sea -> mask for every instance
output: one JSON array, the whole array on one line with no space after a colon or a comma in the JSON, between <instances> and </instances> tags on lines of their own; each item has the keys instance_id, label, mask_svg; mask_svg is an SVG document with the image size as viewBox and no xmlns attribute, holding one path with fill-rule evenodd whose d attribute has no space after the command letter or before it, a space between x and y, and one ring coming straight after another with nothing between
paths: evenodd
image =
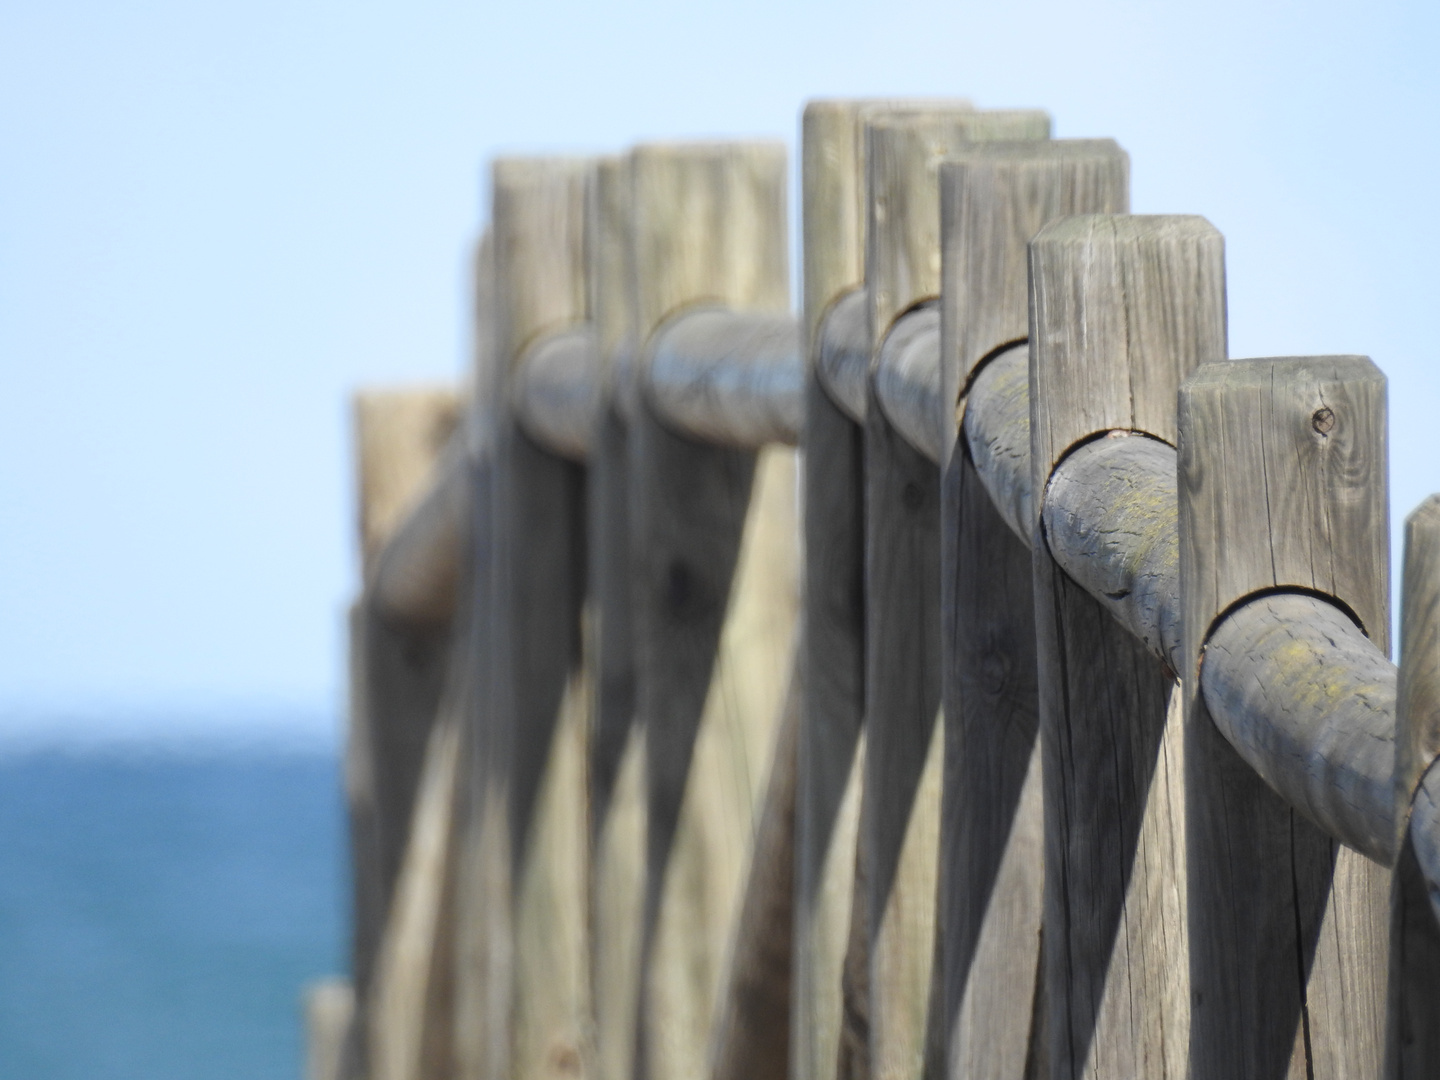
<instances>
[{"instance_id":1,"label":"sea","mask_svg":"<svg viewBox=\"0 0 1440 1080\"><path fill-rule=\"evenodd\" d=\"M197 735L182 722L121 725L122 737L86 737L84 725L71 724L61 738L36 737L33 723L13 738L0 722L0 1078L18 1080L294 1080L304 1075L302 996L308 983L346 972L348 917L346 842L340 757L333 725L305 716L292 725L272 715L249 734L233 723L218 735ZM308 733L303 738L271 737L286 729Z\"/></svg>"}]
</instances>

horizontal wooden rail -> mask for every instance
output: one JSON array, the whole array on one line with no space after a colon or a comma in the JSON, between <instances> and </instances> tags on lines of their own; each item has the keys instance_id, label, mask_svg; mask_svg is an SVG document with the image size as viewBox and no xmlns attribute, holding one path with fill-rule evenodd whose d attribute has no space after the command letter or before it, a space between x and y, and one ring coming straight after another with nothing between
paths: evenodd
<instances>
[{"instance_id":1,"label":"horizontal wooden rail","mask_svg":"<svg viewBox=\"0 0 1440 1080\"><path fill-rule=\"evenodd\" d=\"M926 305L912 311L896 322L880 348L875 375L876 393L882 409L891 423L913 447L938 464L941 460L943 439L940 409L940 311L935 305Z\"/></svg>"},{"instance_id":2,"label":"horizontal wooden rail","mask_svg":"<svg viewBox=\"0 0 1440 1080\"><path fill-rule=\"evenodd\" d=\"M428 487L395 527L374 560L370 592L377 613L390 620L413 625L442 625L452 618L456 606L464 532L471 513L473 486L463 436L463 431L454 436L434 466Z\"/></svg>"},{"instance_id":3,"label":"horizontal wooden rail","mask_svg":"<svg viewBox=\"0 0 1440 1080\"><path fill-rule=\"evenodd\" d=\"M572 460L585 460L591 448L600 400L600 360L598 342L589 326L548 335L533 345L519 363L513 392L516 414L522 429L544 448Z\"/></svg>"},{"instance_id":4,"label":"horizontal wooden rail","mask_svg":"<svg viewBox=\"0 0 1440 1080\"><path fill-rule=\"evenodd\" d=\"M871 349L867 296L863 289L856 289L839 298L825 315L820 328L817 372L819 380L832 398L854 422L863 423L865 416Z\"/></svg>"},{"instance_id":5,"label":"horizontal wooden rail","mask_svg":"<svg viewBox=\"0 0 1440 1080\"><path fill-rule=\"evenodd\" d=\"M1397 669L1341 609L1319 597L1293 594L1254 600L1232 612L1219 624L1206 650L1201 688L1215 723L1252 767L1283 797L1332 836L1387 866L1396 856L1392 791ZM1174 671L1179 665L1180 592L1175 449L1157 440L1134 436L1106 438L1082 445L1061 462L1048 485L1042 515L1048 545L1059 565ZM1023 540L1030 541L1020 524L1031 500L1025 348L1015 348L995 359L978 374L967 401L965 435L977 471L998 509ZM1440 881L1440 843L1436 844L1435 880Z\"/></svg>"},{"instance_id":6,"label":"horizontal wooden rail","mask_svg":"<svg viewBox=\"0 0 1440 1080\"><path fill-rule=\"evenodd\" d=\"M712 443L753 449L770 442L797 444L802 423L804 375L798 320L794 316L704 308L679 315L657 333L645 378L645 392L657 416L676 431Z\"/></svg>"},{"instance_id":7,"label":"horizontal wooden rail","mask_svg":"<svg viewBox=\"0 0 1440 1080\"><path fill-rule=\"evenodd\" d=\"M1386 866L1396 857L1392 780L1396 668L1344 613L1323 598L1293 594L1256 600L1227 615L1207 648L1202 690L1216 724L1251 766L1283 797L1329 834ZM1041 514L1047 542L1057 563L1172 671L1180 668L1180 592L1175 449L1158 440L1118 430L1078 448L1060 462L1048 485ZM741 446L797 441L803 380L796 322L787 317L704 309L678 318L658 336L647 382L656 413L671 426L704 442ZM1030 507L1028 348L1021 344L998 355L978 371L966 403L965 437L979 476L1003 518L1027 544ZM939 313L926 305L899 319L880 350L874 375L877 397L888 418L913 446L933 460L940 460ZM864 417L853 389L866 374L862 296L855 292L833 306L822 322L820 353L828 387L846 411ZM581 397L555 389L528 400L555 406ZM1440 881L1440 845L1436 842L1435 880Z\"/></svg>"}]
</instances>

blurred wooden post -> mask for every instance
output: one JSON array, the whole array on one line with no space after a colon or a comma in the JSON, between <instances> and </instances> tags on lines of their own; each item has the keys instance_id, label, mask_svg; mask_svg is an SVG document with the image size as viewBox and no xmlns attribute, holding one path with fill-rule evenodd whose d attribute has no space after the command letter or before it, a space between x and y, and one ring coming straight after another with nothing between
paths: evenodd
<instances>
[{"instance_id":1,"label":"blurred wooden post","mask_svg":"<svg viewBox=\"0 0 1440 1080\"><path fill-rule=\"evenodd\" d=\"M521 431L508 408L509 386L529 347L549 333L573 329L587 319L584 249L585 200L592 164L584 159L501 158L492 171L496 371L494 430L495 461L491 495L492 620L487 642L494 671L478 716L483 770L478 797L480 865L466 908L468 918L484 919L483 940L473 961L485 972L476 982L478 1015L465 1020L481 1026L477 1077L483 1080L568 1073L580 1068L588 1020L585 930L585 693L579 679L583 554L583 473L577 465L542 450Z\"/></svg>"},{"instance_id":2,"label":"blurred wooden post","mask_svg":"<svg viewBox=\"0 0 1440 1080\"><path fill-rule=\"evenodd\" d=\"M1185 756L1191 926L1191 1009L1190 1076L1198 1080L1267 1080L1299 1074L1322 1080L1377 1075L1381 1067L1389 872L1337 842L1282 800L1237 753L1215 726L1196 687L1206 642L1232 610L1267 592L1297 591L1334 598L1388 654L1389 594L1384 377L1363 357L1307 357L1208 364L1188 379L1180 393L1179 492L1184 657L1187 663Z\"/></svg>"},{"instance_id":3,"label":"blurred wooden post","mask_svg":"<svg viewBox=\"0 0 1440 1080\"><path fill-rule=\"evenodd\" d=\"M797 601L793 450L764 450L758 477L754 452L700 444L666 429L637 390L629 431L632 551L637 708L646 743L646 878L636 1076L657 1080L708 1073L714 1023L786 676ZM668 319L699 303L782 313L788 306L785 155L778 144L643 145L631 154L636 334L643 369L645 346Z\"/></svg>"},{"instance_id":4,"label":"blurred wooden post","mask_svg":"<svg viewBox=\"0 0 1440 1080\"><path fill-rule=\"evenodd\" d=\"M1175 442L1177 385L1200 364L1226 356L1223 242L1215 228L1195 217L1079 216L1047 225L1030 243L1031 461L1036 531L1034 551L1045 827L1045 1025L1050 1077L1184 1076L1188 1021L1182 736L1172 674L1052 561L1041 524L1043 493L1055 467L1076 445L1112 432Z\"/></svg>"},{"instance_id":5,"label":"blurred wooden post","mask_svg":"<svg viewBox=\"0 0 1440 1080\"><path fill-rule=\"evenodd\" d=\"M869 379L864 425L865 535L864 581L866 746L859 836L859 868L868 941L869 1064L872 1075L889 1080L919 1078L936 1046L927 1042L936 939L935 929L941 754L936 722L940 701L940 626L939 473L936 463L908 443L885 416ZM872 367L887 336L904 313L938 298L940 287L939 163L944 156L975 140L1047 137L1050 119L1042 112L978 112L965 107L880 111L868 117L865 132L867 233L865 271Z\"/></svg>"},{"instance_id":6,"label":"blurred wooden post","mask_svg":"<svg viewBox=\"0 0 1440 1080\"><path fill-rule=\"evenodd\" d=\"M306 988L303 1001L305 1018L306 1052L305 1080L345 1080L345 1045L355 1016L355 999L352 982L344 979L327 979L311 984Z\"/></svg>"},{"instance_id":7,"label":"blurred wooden post","mask_svg":"<svg viewBox=\"0 0 1440 1080\"><path fill-rule=\"evenodd\" d=\"M959 404L939 417L944 453L941 490L942 676L945 741L939 896L944 975L943 1014L944 1075L952 1080L1018 1080L1039 1070L1044 852L1032 571L1029 544L1009 528L980 479L958 423L968 390L994 360L1004 362L984 376L1009 378L1021 389L1027 384L1028 242L1048 221L1076 213L1122 213L1128 210L1128 158L1112 140L974 144L941 165L942 295L941 402Z\"/></svg>"},{"instance_id":8,"label":"blurred wooden post","mask_svg":"<svg viewBox=\"0 0 1440 1080\"><path fill-rule=\"evenodd\" d=\"M350 613L350 696L345 778L351 819L351 854L355 882L352 969L359 1015L363 1015L374 965L409 833L411 813L428 738L441 694L450 637L448 624L405 625L383 617L366 591ZM461 400L453 388L426 387L401 390L368 390L355 395L354 416L358 478L358 518L363 575L368 582L385 543L423 492L432 469L455 432Z\"/></svg>"},{"instance_id":9,"label":"blurred wooden post","mask_svg":"<svg viewBox=\"0 0 1440 1080\"><path fill-rule=\"evenodd\" d=\"M863 700L863 609L862 442L860 426L844 412L825 387L819 355L823 324L833 321L840 304L853 304L864 277L863 101L808 102L802 120L802 235L806 374L803 470L804 662L806 680L799 730L796 824L796 865L790 1070L795 1080L833 1080L840 1050L842 970L849 926L859 799L859 772L854 763L860 743Z\"/></svg>"},{"instance_id":10,"label":"blurred wooden post","mask_svg":"<svg viewBox=\"0 0 1440 1080\"><path fill-rule=\"evenodd\" d=\"M1440 1072L1440 925L1409 835L1410 812L1420 782L1440 755L1440 496L1431 495L1406 519L1401 607L1401 650L1396 739L1396 821L1401 845L1392 888L1391 935L1386 1076L1396 1080L1417 1080Z\"/></svg>"},{"instance_id":11,"label":"blurred wooden post","mask_svg":"<svg viewBox=\"0 0 1440 1080\"><path fill-rule=\"evenodd\" d=\"M591 993L594 1021L594 1069L598 1080L632 1080L634 1073L645 862L643 729L637 722L628 482L628 430L617 388L620 372L633 366L635 352L630 222L630 176L628 158L609 158L599 162L588 217L591 303L602 368L602 392L589 468L588 505L590 594L595 703L590 744L591 946Z\"/></svg>"}]
</instances>

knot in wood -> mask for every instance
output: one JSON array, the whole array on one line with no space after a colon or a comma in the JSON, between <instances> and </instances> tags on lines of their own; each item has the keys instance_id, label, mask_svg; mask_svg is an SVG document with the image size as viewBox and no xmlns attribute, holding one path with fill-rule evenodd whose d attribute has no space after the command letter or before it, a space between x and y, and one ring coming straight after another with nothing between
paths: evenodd
<instances>
[{"instance_id":1,"label":"knot in wood","mask_svg":"<svg viewBox=\"0 0 1440 1080\"><path fill-rule=\"evenodd\" d=\"M1334 412L1328 407L1321 407L1312 414L1312 427L1319 434L1323 436L1328 435L1334 428L1336 421Z\"/></svg>"},{"instance_id":2,"label":"knot in wood","mask_svg":"<svg viewBox=\"0 0 1440 1080\"><path fill-rule=\"evenodd\" d=\"M919 511L925 504L925 494L920 484L911 481L905 484L902 490L901 497L902 503L906 510L913 513Z\"/></svg>"},{"instance_id":3,"label":"knot in wood","mask_svg":"<svg viewBox=\"0 0 1440 1080\"><path fill-rule=\"evenodd\" d=\"M667 567L663 585L665 607L671 617L679 621L691 621L701 615L705 607L703 595L704 591L702 583L694 571L684 561L674 560Z\"/></svg>"}]
</instances>

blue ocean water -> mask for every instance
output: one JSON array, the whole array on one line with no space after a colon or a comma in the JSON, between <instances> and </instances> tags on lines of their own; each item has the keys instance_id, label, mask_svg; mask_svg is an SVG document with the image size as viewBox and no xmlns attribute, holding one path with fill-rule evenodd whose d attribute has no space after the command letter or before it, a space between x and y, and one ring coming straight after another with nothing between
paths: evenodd
<instances>
[{"instance_id":1,"label":"blue ocean water","mask_svg":"<svg viewBox=\"0 0 1440 1080\"><path fill-rule=\"evenodd\" d=\"M301 991L309 980L343 971L348 930L343 805L339 764L334 751L241 749L45 750L0 754L0 1076L9 1080L293 1080L303 1074Z\"/></svg>"}]
</instances>

